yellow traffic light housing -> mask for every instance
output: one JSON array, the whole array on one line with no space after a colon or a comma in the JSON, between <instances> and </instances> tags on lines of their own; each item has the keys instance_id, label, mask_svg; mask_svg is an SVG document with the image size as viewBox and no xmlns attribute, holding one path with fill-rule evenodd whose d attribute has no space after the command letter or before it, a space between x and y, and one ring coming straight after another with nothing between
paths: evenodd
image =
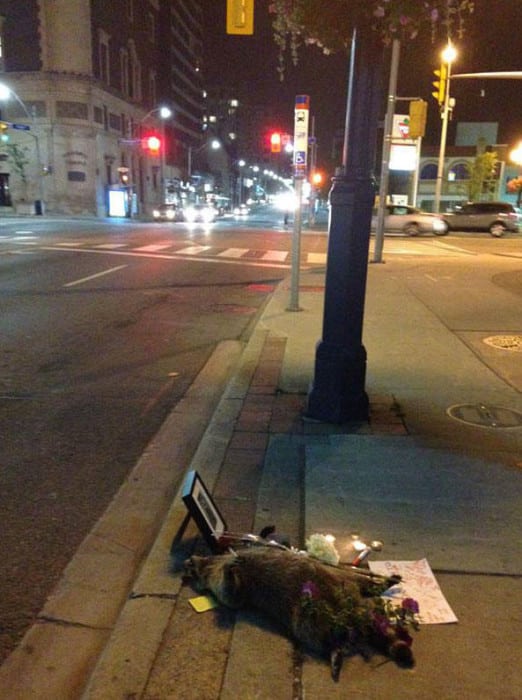
<instances>
[{"instance_id":1,"label":"yellow traffic light housing","mask_svg":"<svg viewBox=\"0 0 522 700\"><path fill-rule=\"evenodd\" d=\"M443 105L445 100L447 84L447 66L444 64L442 64L439 70L434 70L434 74L439 80L433 81L432 85L436 88L432 93L432 94L440 105Z\"/></svg>"},{"instance_id":2,"label":"yellow traffic light housing","mask_svg":"<svg viewBox=\"0 0 522 700\"><path fill-rule=\"evenodd\" d=\"M409 109L409 138L415 139L424 137L425 133L427 117L427 102L424 100L414 100L410 102Z\"/></svg>"},{"instance_id":3,"label":"yellow traffic light housing","mask_svg":"<svg viewBox=\"0 0 522 700\"><path fill-rule=\"evenodd\" d=\"M227 11L226 30L227 34L252 35L254 22L254 0L227 0Z\"/></svg>"},{"instance_id":4,"label":"yellow traffic light housing","mask_svg":"<svg viewBox=\"0 0 522 700\"><path fill-rule=\"evenodd\" d=\"M0 121L0 141L5 142L9 141L9 135L7 132L9 128L9 124L3 121Z\"/></svg>"}]
</instances>

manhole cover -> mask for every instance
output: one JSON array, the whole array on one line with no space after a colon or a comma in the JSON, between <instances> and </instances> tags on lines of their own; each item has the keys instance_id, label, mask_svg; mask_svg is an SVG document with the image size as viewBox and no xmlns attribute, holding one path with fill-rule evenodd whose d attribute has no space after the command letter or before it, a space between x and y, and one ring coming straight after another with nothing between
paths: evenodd
<instances>
[{"instance_id":1,"label":"manhole cover","mask_svg":"<svg viewBox=\"0 0 522 700\"><path fill-rule=\"evenodd\" d=\"M517 428L522 427L522 414L516 411L502 407L485 405L479 402L478 404L461 404L452 406L446 410L448 415L455 419L470 424L490 428Z\"/></svg>"},{"instance_id":2,"label":"manhole cover","mask_svg":"<svg viewBox=\"0 0 522 700\"><path fill-rule=\"evenodd\" d=\"M492 336L485 338L483 342L495 348L518 352L522 352L522 335L498 335L496 336Z\"/></svg>"}]
</instances>

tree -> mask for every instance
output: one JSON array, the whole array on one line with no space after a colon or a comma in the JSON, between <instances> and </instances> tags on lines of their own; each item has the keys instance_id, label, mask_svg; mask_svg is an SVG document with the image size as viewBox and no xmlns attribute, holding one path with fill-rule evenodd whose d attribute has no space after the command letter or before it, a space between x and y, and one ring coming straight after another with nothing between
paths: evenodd
<instances>
[{"instance_id":1,"label":"tree","mask_svg":"<svg viewBox=\"0 0 522 700\"><path fill-rule=\"evenodd\" d=\"M507 188L508 192L513 193L517 193L517 207L521 207L522 195L522 176L519 176L510 180L509 180L507 184Z\"/></svg>"},{"instance_id":2,"label":"tree","mask_svg":"<svg viewBox=\"0 0 522 700\"><path fill-rule=\"evenodd\" d=\"M29 160L27 156L28 148L19 146L18 144L10 143L6 143L3 147L7 153L10 161L16 174L19 176L23 184L23 188L25 195L25 199L27 196L27 188L28 182L26 170L26 166L29 164Z\"/></svg>"},{"instance_id":3,"label":"tree","mask_svg":"<svg viewBox=\"0 0 522 700\"><path fill-rule=\"evenodd\" d=\"M469 178L467 182L467 192L469 201L479 201L484 198L491 198L495 193L497 183L496 172L496 168L498 161L496 152L483 152L476 156L471 166L468 167Z\"/></svg>"},{"instance_id":4,"label":"tree","mask_svg":"<svg viewBox=\"0 0 522 700\"><path fill-rule=\"evenodd\" d=\"M368 419L369 403L365 389L366 351L362 343L362 330L372 210L375 198L375 180L373 171L379 116L383 96L384 48L396 39L406 40L414 37L424 22L431 23L433 30L440 27L447 38L463 30L464 15L473 11L473 2L469 0L272 0L270 10L274 15L274 37L280 49L280 75L284 76L284 53L290 48L293 62L297 62L299 43L316 44L326 52L341 50L350 52L349 90L342 167L333 181L330 197L329 231L322 340L317 344L313 382L308 398L307 413L311 418L334 423Z\"/></svg>"},{"instance_id":5,"label":"tree","mask_svg":"<svg viewBox=\"0 0 522 700\"><path fill-rule=\"evenodd\" d=\"M423 25L431 25L433 37L439 28L447 37L463 35L466 17L474 11L474 0L272 0L268 10L274 14L274 38L280 49L280 73L284 74L284 52L289 47L293 61L297 62L297 51L301 43L318 45L325 53L349 49L353 28L370 28L388 46L395 38L402 41L414 39Z\"/></svg>"}]
</instances>

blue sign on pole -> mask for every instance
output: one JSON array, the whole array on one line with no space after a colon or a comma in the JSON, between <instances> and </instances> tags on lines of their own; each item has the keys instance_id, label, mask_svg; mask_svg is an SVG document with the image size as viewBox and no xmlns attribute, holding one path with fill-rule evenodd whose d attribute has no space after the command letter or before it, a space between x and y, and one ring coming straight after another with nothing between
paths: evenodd
<instances>
[{"instance_id":1,"label":"blue sign on pole","mask_svg":"<svg viewBox=\"0 0 522 700\"><path fill-rule=\"evenodd\" d=\"M28 125L24 124L12 123L11 125L10 123L10 127L14 129L27 131L31 129L32 128Z\"/></svg>"}]
</instances>

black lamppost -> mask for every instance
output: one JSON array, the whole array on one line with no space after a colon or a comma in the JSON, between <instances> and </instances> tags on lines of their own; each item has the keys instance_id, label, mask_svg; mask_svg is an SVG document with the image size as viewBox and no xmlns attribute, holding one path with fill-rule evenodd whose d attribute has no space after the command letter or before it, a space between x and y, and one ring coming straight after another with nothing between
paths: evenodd
<instances>
[{"instance_id":1,"label":"black lamppost","mask_svg":"<svg viewBox=\"0 0 522 700\"><path fill-rule=\"evenodd\" d=\"M362 333L372 209L375 197L374 168L379 115L382 93L383 46L379 37L368 28L357 30L353 33L349 77L345 136L342 170L334 177L330 197L329 236L322 337L316 348L314 378L308 398L307 416L326 422L339 423L368 419L369 402L365 389L366 365L366 351L362 343Z\"/></svg>"}]
</instances>

